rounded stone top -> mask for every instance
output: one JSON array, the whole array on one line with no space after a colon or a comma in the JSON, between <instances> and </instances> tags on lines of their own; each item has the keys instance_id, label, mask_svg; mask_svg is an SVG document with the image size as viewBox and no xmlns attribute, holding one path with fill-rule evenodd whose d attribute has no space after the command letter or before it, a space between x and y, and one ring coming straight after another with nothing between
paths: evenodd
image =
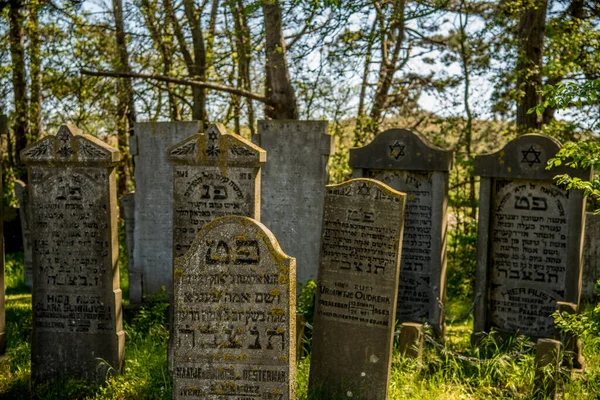
<instances>
[{"instance_id":1,"label":"rounded stone top","mask_svg":"<svg viewBox=\"0 0 600 400\"><path fill-rule=\"evenodd\" d=\"M550 169L546 169L549 160L555 156L562 146L559 141L549 136L540 134L526 134L510 141L501 149L496 152L475 156L475 175L486 177L516 179L543 180L552 180L556 175L567 174L587 180L591 179L591 169L577 169L568 167L564 165Z\"/></svg>"},{"instance_id":2,"label":"rounded stone top","mask_svg":"<svg viewBox=\"0 0 600 400\"><path fill-rule=\"evenodd\" d=\"M409 130L396 128L387 130L379 134L368 144L362 147L350 149L350 166L355 169L413 170L426 171L449 171L452 166L453 152L433 145L420 135Z\"/></svg>"}]
</instances>

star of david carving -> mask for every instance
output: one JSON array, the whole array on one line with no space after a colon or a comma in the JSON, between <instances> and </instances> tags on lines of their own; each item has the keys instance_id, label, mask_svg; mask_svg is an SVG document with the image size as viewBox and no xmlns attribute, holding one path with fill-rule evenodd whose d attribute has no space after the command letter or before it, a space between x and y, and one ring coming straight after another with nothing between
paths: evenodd
<instances>
[{"instance_id":1,"label":"star of david carving","mask_svg":"<svg viewBox=\"0 0 600 400\"><path fill-rule=\"evenodd\" d=\"M207 148L206 153L209 156L214 157L218 157L220 153L220 151L217 146L213 145L212 145Z\"/></svg>"},{"instance_id":2,"label":"star of david carving","mask_svg":"<svg viewBox=\"0 0 600 400\"><path fill-rule=\"evenodd\" d=\"M535 164L540 164L541 162L540 158L539 158L542 152L535 149L533 145L532 145L529 149L521 151L523 155L523 160L522 158L521 163L527 163L529 167L531 167Z\"/></svg>"},{"instance_id":3,"label":"star of david carving","mask_svg":"<svg viewBox=\"0 0 600 400\"><path fill-rule=\"evenodd\" d=\"M364 196L369 196L370 194L370 190L371 188L367 186L368 185L363 183L359 188L358 190L358 194Z\"/></svg>"},{"instance_id":4,"label":"star of david carving","mask_svg":"<svg viewBox=\"0 0 600 400\"><path fill-rule=\"evenodd\" d=\"M405 156L404 149L405 151L405 145L404 145L398 141L394 142L394 144L390 145L389 144L390 152L390 156L394 157L394 159L398 160L400 156Z\"/></svg>"}]
</instances>

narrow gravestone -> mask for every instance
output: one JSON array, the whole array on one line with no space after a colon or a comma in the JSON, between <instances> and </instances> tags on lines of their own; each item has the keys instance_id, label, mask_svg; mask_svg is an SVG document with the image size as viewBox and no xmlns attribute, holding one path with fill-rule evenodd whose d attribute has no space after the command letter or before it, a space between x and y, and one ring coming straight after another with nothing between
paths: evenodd
<instances>
[{"instance_id":1,"label":"narrow gravestone","mask_svg":"<svg viewBox=\"0 0 600 400\"><path fill-rule=\"evenodd\" d=\"M55 136L48 136L21 151L21 160L28 168L34 269L32 299L33 313L31 379L36 382L69 376L92 381L104 381L109 370L119 371L123 362L125 337L122 328L121 295L117 256L118 248L115 167L121 158L119 152L92 136L84 135L73 125L62 125Z\"/></svg>"},{"instance_id":2,"label":"narrow gravestone","mask_svg":"<svg viewBox=\"0 0 600 400\"><path fill-rule=\"evenodd\" d=\"M196 235L205 224L221 216L234 215L248 216L260 221L260 166L266 162L266 152L238 135L228 133L222 124L210 125L205 133L194 135L168 149L168 158L173 167L173 258L185 255Z\"/></svg>"},{"instance_id":3,"label":"narrow gravestone","mask_svg":"<svg viewBox=\"0 0 600 400\"><path fill-rule=\"evenodd\" d=\"M25 183L19 180L14 180L14 186L15 194L19 204L19 213L21 225L22 236L24 256L24 281L27 288L32 289L33 272L30 224L30 218L29 197L28 190Z\"/></svg>"},{"instance_id":4,"label":"narrow gravestone","mask_svg":"<svg viewBox=\"0 0 600 400\"><path fill-rule=\"evenodd\" d=\"M498 152L486 155L477 156L475 160L475 174L481 176L477 259L474 339L493 328L498 332L511 333L517 332L534 337L553 337L556 333L551 315L556 309L556 302L563 301L578 304L580 293L582 244L585 200L581 191L568 191L554 185L553 176L565 173L589 180L591 171L563 167L546 170L547 161L554 156L561 146L556 140L544 135L530 134L521 136L510 142Z\"/></svg>"},{"instance_id":5,"label":"narrow gravestone","mask_svg":"<svg viewBox=\"0 0 600 400\"><path fill-rule=\"evenodd\" d=\"M173 399L199 398L272 399L295 400L295 260L282 252L274 236L264 225L248 217L228 216L219 218L204 226L186 255L176 260L174 276L174 344Z\"/></svg>"},{"instance_id":6,"label":"narrow gravestone","mask_svg":"<svg viewBox=\"0 0 600 400\"><path fill-rule=\"evenodd\" d=\"M586 213L585 231L583 257L582 288L581 299L591 299L600 294L596 288L596 283L600 278L600 214Z\"/></svg>"},{"instance_id":7,"label":"narrow gravestone","mask_svg":"<svg viewBox=\"0 0 600 400\"><path fill-rule=\"evenodd\" d=\"M310 279L316 279L319 260L319 248L324 192L328 179L327 169L328 157L333 151L333 138L327 134L328 126L327 121L258 121L258 134L252 140L267 152L270 160L262 167L261 210L261 221L272 230L285 252L297 259L297 284L304 284Z\"/></svg>"},{"instance_id":8,"label":"narrow gravestone","mask_svg":"<svg viewBox=\"0 0 600 400\"><path fill-rule=\"evenodd\" d=\"M201 123L197 121L187 122L180 121L176 122L152 122L135 124L135 133L130 142L130 152L134 156L136 189L134 217L135 222L134 235L134 263L130 275L130 299L132 303L141 303L143 294L153 294L161 291L164 286L168 291L172 286L172 205L173 199L172 170L167 158L166 149L201 131Z\"/></svg>"},{"instance_id":9,"label":"narrow gravestone","mask_svg":"<svg viewBox=\"0 0 600 400\"><path fill-rule=\"evenodd\" d=\"M407 199L402 250L401 268L397 310L397 319L402 322L428 322L439 336L444 330L444 314L445 284L448 188L449 171L452 165L453 152L435 147L418 135L406 129L390 129L378 135L371 143L361 148L350 149L350 165L353 169L353 176L377 179L396 190L407 193Z\"/></svg>"},{"instance_id":10,"label":"narrow gravestone","mask_svg":"<svg viewBox=\"0 0 600 400\"><path fill-rule=\"evenodd\" d=\"M135 203L135 192L129 192L123 196L119 202L120 206L121 215L124 221L125 231L125 236L128 260L128 276L129 282L135 281L136 275L134 272L134 250L133 252L134 244L134 233L135 221L134 217ZM129 298L140 299L142 295L140 288L137 284L132 287L130 284L129 291ZM132 293L132 290L139 290L135 293Z\"/></svg>"},{"instance_id":11,"label":"narrow gravestone","mask_svg":"<svg viewBox=\"0 0 600 400\"><path fill-rule=\"evenodd\" d=\"M321 260L316 294L309 391L320 398L354 397L364 399L387 399L389 384L400 266L401 243L404 223L403 218L406 196L377 181L369 179L354 179L339 185L326 186L321 249Z\"/></svg>"}]
</instances>

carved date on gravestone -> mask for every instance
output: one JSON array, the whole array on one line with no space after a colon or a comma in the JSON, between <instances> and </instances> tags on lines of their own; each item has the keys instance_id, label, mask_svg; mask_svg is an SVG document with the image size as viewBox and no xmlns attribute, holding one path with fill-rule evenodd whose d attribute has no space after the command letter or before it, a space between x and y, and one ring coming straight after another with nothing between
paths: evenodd
<instances>
[{"instance_id":1,"label":"carved date on gravestone","mask_svg":"<svg viewBox=\"0 0 600 400\"><path fill-rule=\"evenodd\" d=\"M173 373L174 385L174 398L181 399L193 398L220 399L226 396L238 399L295 399L295 317L295 304L294 259L283 254L272 234L261 224L250 218L231 216L217 219L203 228L185 257L177 259L174 277L175 286L174 361Z\"/></svg>"},{"instance_id":2,"label":"carved date on gravestone","mask_svg":"<svg viewBox=\"0 0 600 400\"><path fill-rule=\"evenodd\" d=\"M494 180L494 200L492 211L491 254L490 320L492 324L502 329L517 330L525 334L539 336L552 330L554 319L547 317L556 310L556 301L562 301L565 295L567 238L569 234L566 213L569 192L558 188L550 182L533 182L514 180Z\"/></svg>"}]
</instances>

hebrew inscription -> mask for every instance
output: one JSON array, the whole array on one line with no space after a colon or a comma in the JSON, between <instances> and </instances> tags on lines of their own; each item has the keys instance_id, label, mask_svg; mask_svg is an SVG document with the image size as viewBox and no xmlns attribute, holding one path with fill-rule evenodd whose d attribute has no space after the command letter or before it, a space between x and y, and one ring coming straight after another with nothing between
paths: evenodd
<instances>
[{"instance_id":1,"label":"hebrew inscription","mask_svg":"<svg viewBox=\"0 0 600 400\"><path fill-rule=\"evenodd\" d=\"M284 255L270 232L262 225L248 218L231 216L218 219L205 226L192 245L189 253L176 261L175 280L174 366L174 399L200 398L217 400L225 397L239 399L295 399L295 267L294 260Z\"/></svg>"}]
</instances>

